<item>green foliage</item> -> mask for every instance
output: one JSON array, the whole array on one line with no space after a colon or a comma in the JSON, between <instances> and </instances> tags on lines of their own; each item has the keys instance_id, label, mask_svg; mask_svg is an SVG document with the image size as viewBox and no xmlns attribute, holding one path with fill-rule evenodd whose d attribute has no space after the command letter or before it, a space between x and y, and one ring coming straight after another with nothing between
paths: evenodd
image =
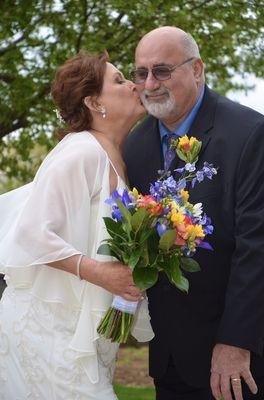
<instances>
[{"instance_id":1,"label":"green foliage","mask_svg":"<svg viewBox=\"0 0 264 400\"><path fill-rule=\"evenodd\" d=\"M181 267L184 270L188 272L199 272L201 269L197 261L192 258L182 257L180 261Z\"/></svg>"},{"instance_id":2,"label":"green foliage","mask_svg":"<svg viewBox=\"0 0 264 400\"><path fill-rule=\"evenodd\" d=\"M174 230L169 230L164 233L160 239L159 244L159 248L164 251L167 252L174 244L176 240L177 236L176 230L172 229Z\"/></svg>"},{"instance_id":3,"label":"green foliage","mask_svg":"<svg viewBox=\"0 0 264 400\"><path fill-rule=\"evenodd\" d=\"M154 400L155 398L155 389L151 387L142 388L134 387L128 387L120 385L114 385L114 388L119 400Z\"/></svg>"},{"instance_id":4,"label":"green foliage","mask_svg":"<svg viewBox=\"0 0 264 400\"><path fill-rule=\"evenodd\" d=\"M56 68L68 58L74 55L81 49L97 52L108 49L112 62L127 74L133 65L135 47L140 38L148 31L158 26L167 25L176 25L187 31L192 33L200 46L202 57L206 63L207 79L211 86L224 93L229 89L240 87L232 81L235 72L244 77L246 73L252 73L260 77L264 76L263 50L264 36L263 24L264 14L264 5L263 0L179 0L145 0L129 2L122 0L106 0L102 1L84 0L16 0L2 0L0 20L0 138L4 138L0 144L0 169L4 171L8 178L16 177L18 184L31 179L40 161L30 158L36 144L42 145L45 153L54 145L55 141L53 132L58 123L53 110L53 105L49 93L51 84Z\"/></svg>"},{"instance_id":5,"label":"green foliage","mask_svg":"<svg viewBox=\"0 0 264 400\"><path fill-rule=\"evenodd\" d=\"M139 289L143 291L152 287L157 282L158 276L158 270L153 268L153 269L148 268L136 267L133 271L133 278L134 282Z\"/></svg>"},{"instance_id":6,"label":"green foliage","mask_svg":"<svg viewBox=\"0 0 264 400\"><path fill-rule=\"evenodd\" d=\"M200 271L200 266L195 260L182 256L181 251L175 243L177 236L176 230L166 230L160 239L154 225L155 217L148 214L146 208L132 209L130 210L125 207L121 201L115 200L118 207L121 212L123 220L117 222L108 217L104 218L105 225L110 237L101 244L97 251L98 254L113 256L121 262L128 265L132 270L133 279L137 287L143 291L154 286L158 279L158 275L160 271L164 271L172 284L176 286L178 289L187 293L189 288L189 283L185 276L183 271L190 272L195 272Z\"/></svg>"}]
</instances>

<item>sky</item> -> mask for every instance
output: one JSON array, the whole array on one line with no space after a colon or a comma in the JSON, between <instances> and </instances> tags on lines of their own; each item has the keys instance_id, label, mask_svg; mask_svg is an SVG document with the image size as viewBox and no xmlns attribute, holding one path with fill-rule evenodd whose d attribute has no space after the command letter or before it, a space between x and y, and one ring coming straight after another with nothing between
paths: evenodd
<instances>
[{"instance_id":1,"label":"sky","mask_svg":"<svg viewBox=\"0 0 264 400\"><path fill-rule=\"evenodd\" d=\"M229 92L227 95L227 97L240 103L247 106L252 108L261 113L264 114L264 79L259 79L253 76L249 79L250 85L252 82L255 86L255 89L249 91L247 95L244 94L246 93L240 92L233 92L235 93Z\"/></svg>"}]
</instances>

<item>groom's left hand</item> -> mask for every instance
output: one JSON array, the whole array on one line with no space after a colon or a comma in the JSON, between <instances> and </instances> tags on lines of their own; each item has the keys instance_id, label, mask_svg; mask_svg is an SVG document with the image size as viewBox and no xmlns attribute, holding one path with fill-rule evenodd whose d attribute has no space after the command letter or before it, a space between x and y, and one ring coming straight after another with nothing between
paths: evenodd
<instances>
[{"instance_id":1,"label":"groom's left hand","mask_svg":"<svg viewBox=\"0 0 264 400\"><path fill-rule=\"evenodd\" d=\"M235 400L243 400L241 380L242 378L246 382L252 393L256 394L258 389L250 371L250 351L240 348L228 345L220 344L216 344L213 351L211 366L211 378L210 383L213 395L216 400L232 400L233 398L231 392L231 385L233 391Z\"/></svg>"}]
</instances>

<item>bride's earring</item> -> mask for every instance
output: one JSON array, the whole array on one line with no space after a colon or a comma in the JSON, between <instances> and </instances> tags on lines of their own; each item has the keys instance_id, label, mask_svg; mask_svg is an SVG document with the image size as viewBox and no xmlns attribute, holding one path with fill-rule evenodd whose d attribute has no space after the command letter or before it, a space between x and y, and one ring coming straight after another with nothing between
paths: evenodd
<instances>
[{"instance_id":1,"label":"bride's earring","mask_svg":"<svg viewBox=\"0 0 264 400\"><path fill-rule=\"evenodd\" d=\"M104 107L102 107L100 111L102 115L103 118L106 118L106 108Z\"/></svg>"}]
</instances>

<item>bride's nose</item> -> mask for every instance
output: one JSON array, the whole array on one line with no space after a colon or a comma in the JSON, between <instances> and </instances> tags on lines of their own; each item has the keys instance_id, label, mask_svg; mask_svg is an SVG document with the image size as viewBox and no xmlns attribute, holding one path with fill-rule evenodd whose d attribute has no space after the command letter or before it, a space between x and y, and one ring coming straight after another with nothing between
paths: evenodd
<instances>
[{"instance_id":1,"label":"bride's nose","mask_svg":"<svg viewBox=\"0 0 264 400\"><path fill-rule=\"evenodd\" d=\"M132 81L128 80L127 81L129 86L133 92L136 90L136 86L135 85Z\"/></svg>"}]
</instances>

